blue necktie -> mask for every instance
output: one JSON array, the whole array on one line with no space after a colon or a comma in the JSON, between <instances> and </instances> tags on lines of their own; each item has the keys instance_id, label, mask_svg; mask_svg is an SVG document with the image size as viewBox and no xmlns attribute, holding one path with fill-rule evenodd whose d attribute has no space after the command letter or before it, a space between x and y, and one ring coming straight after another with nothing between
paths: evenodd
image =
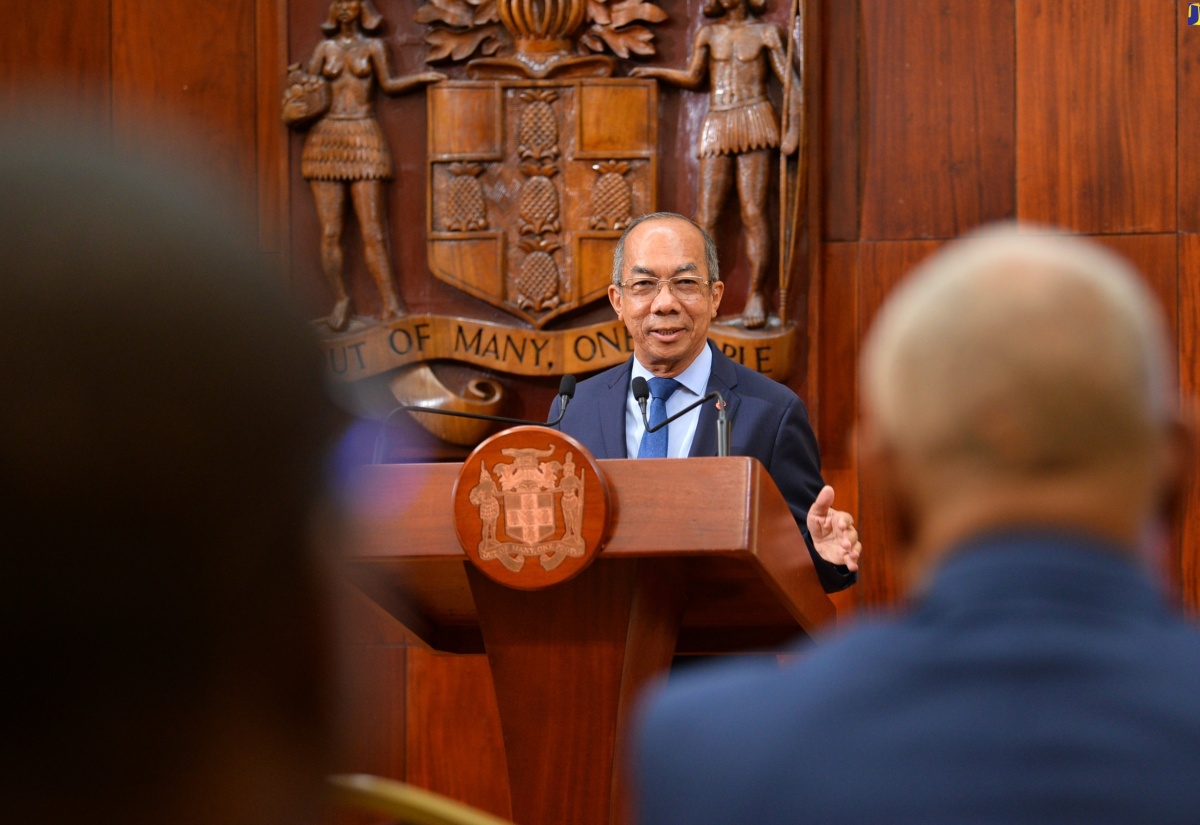
<instances>
[{"instance_id":1,"label":"blue necktie","mask_svg":"<svg viewBox=\"0 0 1200 825\"><path fill-rule=\"evenodd\" d=\"M679 381L671 378L654 377L649 379L651 398L649 409L649 423L651 428L667 419L666 401L681 385ZM651 433L645 432L639 447L638 458L666 458L668 449L668 426Z\"/></svg>"}]
</instances>

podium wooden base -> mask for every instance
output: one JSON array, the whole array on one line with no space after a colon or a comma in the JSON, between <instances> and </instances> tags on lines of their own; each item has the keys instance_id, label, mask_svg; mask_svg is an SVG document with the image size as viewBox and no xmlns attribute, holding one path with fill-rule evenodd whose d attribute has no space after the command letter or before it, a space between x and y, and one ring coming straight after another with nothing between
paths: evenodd
<instances>
[{"instance_id":1,"label":"podium wooden base","mask_svg":"<svg viewBox=\"0 0 1200 825\"><path fill-rule=\"evenodd\" d=\"M822 590L791 513L761 465L749 457L598 462L610 488L616 521L606 544L593 563L571 580L540 590L515 590L476 571L459 548L448 506L458 467L451 465L387 465L362 468L353 496L356 533L345 570L361 589L434 650L487 654L504 738L514 821L523 825L618 825L626 821L624 775L627 724L639 691L655 675L668 670L674 652L715 653L778 648L802 632L812 633L835 617L834 606Z\"/></svg>"}]
</instances>

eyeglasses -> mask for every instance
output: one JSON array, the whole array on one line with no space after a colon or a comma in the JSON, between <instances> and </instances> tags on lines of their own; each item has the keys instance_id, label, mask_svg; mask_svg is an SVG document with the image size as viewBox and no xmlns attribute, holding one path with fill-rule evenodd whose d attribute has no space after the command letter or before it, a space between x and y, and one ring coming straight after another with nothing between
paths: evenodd
<instances>
[{"instance_id":1,"label":"eyeglasses","mask_svg":"<svg viewBox=\"0 0 1200 825\"><path fill-rule=\"evenodd\" d=\"M679 301L686 302L698 300L702 298L710 286L709 282L701 278L693 276L679 276L668 279L642 278L634 278L623 281L620 285L629 297L637 301L649 301L656 297L665 283L670 291Z\"/></svg>"}]
</instances>

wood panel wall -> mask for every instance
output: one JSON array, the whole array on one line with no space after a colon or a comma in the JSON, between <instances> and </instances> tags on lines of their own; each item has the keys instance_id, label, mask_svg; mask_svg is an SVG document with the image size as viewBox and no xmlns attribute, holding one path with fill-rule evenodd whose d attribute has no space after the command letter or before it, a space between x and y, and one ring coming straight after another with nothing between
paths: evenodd
<instances>
[{"instance_id":1,"label":"wood panel wall","mask_svg":"<svg viewBox=\"0 0 1200 825\"><path fill-rule=\"evenodd\" d=\"M880 531L878 501L870 479L859 475L852 416L857 346L886 293L910 266L948 239L990 220L1012 220L1055 225L1096 238L1136 263L1162 302L1176 337L1183 412L1194 419L1200 366L1197 360L1197 228L1200 223L1200 93L1194 86L1200 66L1200 29L1186 26L1187 3L1160 0L822 0L825 53L822 58L822 200L821 271L812 322L818 431L827 474L856 499L865 542ZM1200 488L1194 480L1175 530L1178 541L1166 571L1184 604L1200 609ZM871 548L857 596L868 608L891 603L898 594L898 570L885 549Z\"/></svg>"},{"instance_id":2,"label":"wood panel wall","mask_svg":"<svg viewBox=\"0 0 1200 825\"><path fill-rule=\"evenodd\" d=\"M866 548L861 584L839 603L873 610L899 597L898 561L872 538L884 533L878 489L860 472L853 428L858 344L882 301L910 267L951 237L988 221L1010 219L1061 225L1112 246L1139 265L1170 315L1177 344L1182 411L1196 420L1200 387L1200 29L1186 26L1183 0L812 0L818 34L815 186L820 226L810 242L817 269L808 293L807 369L790 381L808 400L820 439L826 475L838 490L838 503L858 513ZM307 294L315 276L315 221L297 170L298 139L278 125L283 66L310 54L325 0L230 0L220 3L124 0L49 0L6 8L10 35L0 53L0 117L11 117L30 99L54 98L95 113L114 140L174 150L196 169L228 182L256 221L264 254L281 261L296 257L297 294ZM344 615L354 641L346 656L349 745L345 766L409 779L503 814L509 812L505 769L484 662L429 655L367 600L347 592ZM1166 571L1185 606L1200 610L1200 477L1192 476ZM663 157L686 158L703 105L694 96L663 88ZM397 252L407 266L401 277L410 303L443 313L458 306L459 297L422 271L420 247ZM661 0L673 19L661 36L661 62L681 66L697 23L694 2ZM416 152L424 135L424 104L417 95L386 109L385 123L407 125ZM680 172L664 171L659 205L690 212L692 194L685 160ZM411 72L421 64L421 38L405 28L390 46L399 69ZM421 199L398 194L389 197L401 220L420 220ZM390 20L410 25L413 7L396 1L378 3ZM418 191L424 168L401 157L403 185ZM525 412L536 415L550 389L534 386Z\"/></svg>"}]
</instances>

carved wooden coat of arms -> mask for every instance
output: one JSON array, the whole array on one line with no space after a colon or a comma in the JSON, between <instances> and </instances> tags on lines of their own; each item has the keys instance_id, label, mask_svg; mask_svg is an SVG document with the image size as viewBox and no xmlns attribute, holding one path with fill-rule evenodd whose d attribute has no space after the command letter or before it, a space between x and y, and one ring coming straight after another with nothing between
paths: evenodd
<instances>
[{"instance_id":1,"label":"carved wooden coat of arms","mask_svg":"<svg viewBox=\"0 0 1200 825\"><path fill-rule=\"evenodd\" d=\"M351 383L387 374L386 386L401 405L495 415L505 404L506 387L496 372L535 379L594 372L627 359L633 343L621 321L586 309L607 296L616 241L634 217L658 209L659 85L618 62L656 54L652 26L668 16L653 0L425 0L409 23L385 19L372 0L330 0L320 39L305 63L292 66L283 103L283 120L304 134L300 171L310 190L317 220L320 267L334 298L330 313L318 322L332 379ZM709 334L726 355L779 380L790 374L797 326L748 311L739 322L715 323ZM425 143L426 190L411 191L375 106L377 93L396 95L424 91L428 128ZM445 302L412 306L396 283L414 278L414 268L392 256L397 233L425 248L429 276L489 305L480 312L444 312ZM395 75L389 57L389 34L413 23L424 26L425 60L440 70ZM488 425L417 414L413 419L445 441L472 447L487 435ZM425 202L423 225L388 219L384 192L398 190L405 201ZM445 386L430 364L440 361L487 369L459 391ZM365 307L374 295L351 289L351 265L367 270L380 301L377 313ZM784 77L793 55L790 46L770 52ZM680 73L641 69L657 78ZM750 292L762 291L757 275ZM781 275L781 304L787 291Z\"/></svg>"},{"instance_id":2,"label":"carved wooden coat of arms","mask_svg":"<svg viewBox=\"0 0 1200 825\"><path fill-rule=\"evenodd\" d=\"M656 87L651 81L589 77L542 80L512 79L446 82L429 90L429 202L428 251L431 270L439 278L540 328L557 316L604 297L611 278L612 250L622 230L633 217L655 207ZM623 118L608 117L613 110L629 114Z\"/></svg>"}]
</instances>

